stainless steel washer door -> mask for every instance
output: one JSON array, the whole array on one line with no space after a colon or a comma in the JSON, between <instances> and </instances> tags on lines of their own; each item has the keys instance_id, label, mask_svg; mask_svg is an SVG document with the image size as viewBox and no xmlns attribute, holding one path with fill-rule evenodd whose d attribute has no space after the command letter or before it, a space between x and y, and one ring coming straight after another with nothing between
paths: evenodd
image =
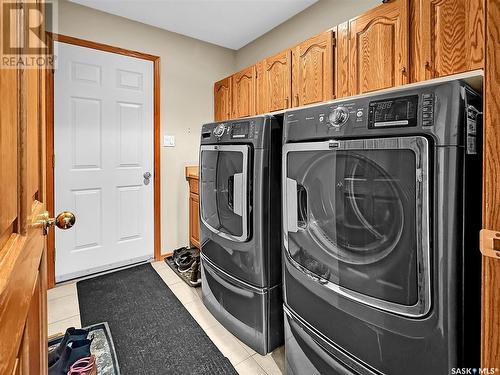
<instances>
[{"instance_id":1,"label":"stainless steel washer door","mask_svg":"<svg viewBox=\"0 0 500 375\"><path fill-rule=\"evenodd\" d=\"M248 193L249 189L248 168L248 158L250 146L246 145L210 145L201 147L200 164L201 168L200 183L201 219L204 225L213 232L224 238L242 243L248 239Z\"/></svg>"},{"instance_id":2,"label":"stainless steel washer door","mask_svg":"<svg viewBox=\"0 0 500 375\"><path fill-rule=\"evenodd\" d=\"M430 307L430 283L428 189L428 141L422 137L404 137L398 138L336 141L290 144L285 145L283 158L284 238L287 259L297 268L315 279L324 286L344 296L381 309L409 316L420 316L426 314Z\"/></svg>"}]
</instances>

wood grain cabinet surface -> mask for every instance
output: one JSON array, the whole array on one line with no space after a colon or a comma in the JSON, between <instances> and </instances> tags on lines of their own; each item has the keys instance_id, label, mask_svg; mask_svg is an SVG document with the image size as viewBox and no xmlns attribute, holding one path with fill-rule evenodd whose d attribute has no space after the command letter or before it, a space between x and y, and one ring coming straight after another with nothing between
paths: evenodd
<instances>
[{"instance_id":1,"label":"wood grain cabinet surface","mask_svg":"<svg viewBox=\"0 0 500 375\"><path fill-rule=\"evenodd\" d=\"M263 75L262 84L258 93L258 97L262 94L264 105L258 108L264 112L271 112L290 108L291 104L291 77L292 65L291 50L288 49L265 59L262 61L260 69Z\"/></svg>"},{"instance_id":2,"label":"wood grain cabinet surface","mask_svg":"<svg viewBox=\"0 0 500 375\"><path fill-rule=\"evenodd\" d=\"M484 59L485 7L484 0L412 0L411 18L412 36L411 40L412 56L413 81L420 81L482 68L484 67Z\"/></svg>"},{"instance_id":3,"label":"wood grain cabinet surface","mask_svg":"<svg viewBox=\"0 0 500 375\"><path fill-rule=\"evenodd\" d=\"M219 81L214 84L214 117L215 121L223 121L227 120L231 118L232 105L232 77L228 77Z\"/></svg>"},{"instance_id":4,"label":"wood grain cabinet surface","mask_svg":"<svg viewBox=\"0 0 500 375\"><path fill-rule=\"evenodd\" d=\"M236 118L255 115L255 102L256 70L255 64L236 73L232 77L232 118Z\"/></svg>"},{"instance_id":5,"label":"wood grain cabinet surface","mask_svg":"<svg viewBox=\"0 0 500 375\"><path fill-rule=\"evenodd\" d=\"M200 213L199 190L199 175L198 166L187 166L185 169L185 175L189 185L189 204L188 202L189 210L189 239L190 245L195 247L200 248L200 222L199 217Z\"/></svg>"},{"instance_id":6,"label":"wood grain cabinet surface","mask_svg":"<svg viewBox=\"0 0 500 375\"><path fill-rule=\"evenodd\" d=\"M376 7L349 21L349 47L350 51L349 62L349 80L350 94L354 95L397 86L408 83L409 71L409 11L408 0L394 0Z\"/></svg>"},{"instance_id":7,"label":"wood grain cabinet surface","mask_svg":"<svg viewBox=\"0 0 500 375\"><path fill-rule=\"evenodd\" d=\"M313 37L299 44L292 49L292 82L293 106L301 106L320 102L332 99L334 96L334 82L333 84L334 70L333 42L334 40L333 31L329 30Z\"/></svg>"}]
</instances>

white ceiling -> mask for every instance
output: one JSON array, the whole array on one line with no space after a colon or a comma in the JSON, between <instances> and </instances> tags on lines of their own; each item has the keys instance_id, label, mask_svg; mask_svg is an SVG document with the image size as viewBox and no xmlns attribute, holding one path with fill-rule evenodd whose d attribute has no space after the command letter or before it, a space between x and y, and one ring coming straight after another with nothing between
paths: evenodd
<instances>
[{"instance_id":1,"label":"white ceiling","mask_svg":"<svg viewBox=\"0 0 500 375\"><path fill-rule=\"evenodd\" d=\"M109 13L198 39L218 45L236 50L244 46L313 4L319 0L176 0L70 0L70 1Z\"/></svg>"}]
</instances>

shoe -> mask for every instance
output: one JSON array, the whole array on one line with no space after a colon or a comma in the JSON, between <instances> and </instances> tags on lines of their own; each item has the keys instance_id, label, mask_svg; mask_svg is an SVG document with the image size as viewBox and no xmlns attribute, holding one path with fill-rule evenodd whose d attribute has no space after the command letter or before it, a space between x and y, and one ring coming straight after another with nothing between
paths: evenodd
<instances>
[{"instance_id":1,"label":"shoe","mask_svg":"<svg viewBox=\"0 0 500 375\"><path fill-rule=\"evenodd\" d=\"M97 375L97 369L96 365L95 356L91 355L90 357L85 357L80 359L73 364L68 371L67 375Z\"/></svg>"},{"instance_id":2,"label":"shoe","mask_svg":"<svg viewBox=\"0 0 500 375\"><path fill-rule=\"evenodd\" d=\"M192 256L190 250L188 249L184 249L184 251L177 253L179 254L174 254L173 259L174 263L178 266L179 266L179 263L184 259Z\"/></svg>"},{"instance_id":3,"label":"shoe","mask_svg":"<svg viewBox=\"0 0 500 375\"><path fill-rule=\"evenodd\" d=\"M178 271L183 273L184 272L188 271L195 260L190 254L188 257L185 257L179 260L178 267Z\"/></svg>"},{"instance_id":4,"label":"shoe","mask_svg":"<svg viewBox=\"0 0 500 375\"><path fill-rule=\"evenodd\" d=\"M189 270L191 273L190 282L193 284L197 282L198 280L199 263L199 259L195 259Z\"/></svg>"},{"instance_id":5,"label":"shoe","mask_svg":"<svg viewBox=\"0 0 500 375\"><path fill-rule=\"evenodd\" d=\"M68 344L71 342L86 339L88 335L88 331L83 329L75 329L73 326L67 329L65 334L59 345L52 350L48 354L48 367L52 366L59 358Z\"/></svg>"},{"instance_id":6,"label":"shoe","mask_svg":"<svg viewBox=\"0 0 500 375\"><path fill-rule=\"evenodd\" d=\"M50 367L49 366L48 375L67 375L68 372L71 366L79 360L83 358L91 356L90 350L91 340L85 339L84 340L74 341L68 344L58 360Z\"/></svg>"}]
</instances>

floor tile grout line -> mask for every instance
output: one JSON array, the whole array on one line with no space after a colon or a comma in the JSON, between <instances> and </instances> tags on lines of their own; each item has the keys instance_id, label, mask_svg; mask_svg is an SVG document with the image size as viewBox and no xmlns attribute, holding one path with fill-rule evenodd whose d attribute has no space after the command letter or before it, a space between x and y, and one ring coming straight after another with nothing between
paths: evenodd
<instances>
[{"instance_id":1,"label":"floor tile grout line","mask_svg":"<svg viewBox=\"0 0 500 375\"><path fill-rule=\"evenodd\" d=\"M79 314L73 315L70 316L53 322L48 322L48 325L52 325L60 322L66 320L68 320L75 317L79 317L81 316L80 312Z\"/></svg>"}]
</instances>

